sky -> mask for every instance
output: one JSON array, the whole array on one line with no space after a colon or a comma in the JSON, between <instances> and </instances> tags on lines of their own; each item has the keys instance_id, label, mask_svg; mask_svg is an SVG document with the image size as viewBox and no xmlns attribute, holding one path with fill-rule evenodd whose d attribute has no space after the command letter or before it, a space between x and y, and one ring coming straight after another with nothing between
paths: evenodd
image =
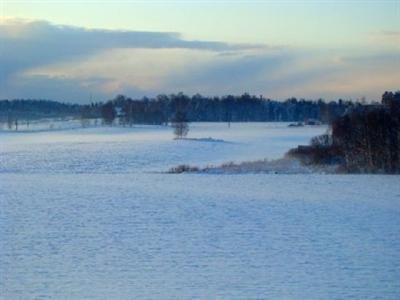
<instances>
[{"instance_id":1,"label":"sky","mask_svg":"<svg viewBox=\"0 0 400 300\"><path fill-rule=\"evenodd\" d=\"M121 93L134 98L181 92L189 94L218 95L250 93L282 101L290 97L333 100L341 98L355 100L365 98L369 101L379 100L385 90L400 90L400 1L366 1L360 0L312 1L270 1L264 0L232 1L214 0L139 1L117 0L55 1L45 0L37 1L1 0L0 8L0 99L27 98L51 99L61 101L82 103L107 100Z\"/></svg>"}]
</instances>

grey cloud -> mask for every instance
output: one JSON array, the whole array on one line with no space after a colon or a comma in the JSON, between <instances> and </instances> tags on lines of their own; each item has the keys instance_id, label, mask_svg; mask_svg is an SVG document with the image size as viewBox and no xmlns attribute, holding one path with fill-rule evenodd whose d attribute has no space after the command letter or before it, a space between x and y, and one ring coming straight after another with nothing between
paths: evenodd
<instances>
[{"instance_id":1,"label":"grey cloud","mask_svg":"<svg viewBox=\"0 0 400 300\"><path fill-rule=\"evenodd\" d=\"M84 92L78 84L72 80L56 80L41 76L33 76L26 78L17 77L2 83L0 94L0 99L32 98L33 99L55 99L61 101L67 101L72 100L73 103L76 97L82 98ZM85 96L89 97L90 93Z\"/></svg>"},{"instance_id":2,"label":"grey cloud","mask_svg":"<svg viewBox=\"0 0 400 300\"><path fill-rule=\"evenodd\" d=\"M195 69L191 70L190 76L183 74L174 78L171 78L169 83L172 85L189 86L203 86L207 85L211 90L218 88L224 88L228 89L237 88L242 89L248 87L248 91L259 81L259 77L263 75L267 72L273 73L285 66L289 66L295 59L295 55L282 51L274 54L252 55L237 57L233 59L214 61L212 63L199 66ZM232 89L226 93L233 93Z\"/></svg>"},{"instance_id":3,"label":"grey cloud","mask_svg":"<svg viewBox=\"0 0 400 300\"><path fill-rule=\"evenodd\" d=\"M216 51L225 51L265 47L261 45L233 45L220 42L198 41L191 41L183 40L178 33L162 32L121 31L113 30L90 30L79 27L54 25L44 21L30 21L13 20L0 24L0 60L1 70L3 77L7 77L12 74L30 68L52 63L89 55L106 49L115 48L177 48L198 49ZM19 34L12 34L19 31Z\"/></svg>"},{"instance_id":4,"label":"grey cloud","mask_svg":"<svg viewBox=\"0 0 400 300\"><path fill-rule=\"evenodd\" d=\"M84 79L79 79L63 77L50 77L43 75L33 75L29 76L21 75L13 75L10 79L2 82L0 86L0 99L48 99L62 102L79 103L101 102L114 97L116 93L112 92L108 92L101 88L104 85L113 82L114 78L92 77ZM117 93L129 95L131 97L155 96L162 91L155 91L143 90L138 87L132 86L127 86Z\"/></svg>"},{"instance_id":5,"label":"grey cloud","mask_svg":"<svg viewBox=\"0 0 400 300\"><path fill-rule=\"evenodd\" d=\"M360 76L375 76L374 70L379 70L379 74L392 74L396 73L400 75L398 66L400 62L398 55L393 53L363 54L341 57L340 61L334 62L337 54L330 51L319 53L311 50L307 53L292 50L276 52L275 54L240 57L234 60L220 61L211 65L204 65L191 70L189 74L178 76L174 75L170 80L169 84L189 93L205 91L209 94L222 94L250 92L263 94L267 97L283 99L291 97L306 97L334 99L342 98L356 98L360 96L369 96L372 100L382 93L381 88L374 90L374 82L377 89L380 83L372 80L371 85L360 90L355 86L353 91L347 90L333 90L327 87L335 85L335 81L341 81L349 75L354 76L353 80L355 84ZM300 67L296 64L300 61L311 63L308 67ZM322 63L318 64L313 63L317 54ZM373 72L368 75L367 70ZM310 89L314 84L315 88ZM349 85L349 82L343 84Z\"/></svg>"},{"instance_id":6,"label":"grey cloud","mask_svg":"<svg viewBox=\"0 0 400 300\"><path fill-rule=\"evenodd\" d=\"M309 49L274 48L267 51L241 51L241 50L266 47L258 45L232 45L224 43L201 41L185 41L176 33L93 30L76 27L58 26L43 22L17 23L0 25L0 98L50 98L55 100L75 102L88 102L92 93L93 100L100 101L113 96L100 87L113 82L114 78L98 78L95 73L93 77L82 80L71 78L52 78L45 76L23 76L21 72L30 68L37 67L56 62L77 63L79 56L86 56L111 48L171 48L204 49L218 52L214 59L207 62L188 64L181 70L177 69L168 74L158 90L143 90L137 87L135 83L123 85L118 93L124 93L134 97L182 91L187 93L224 94L248 92L253 93L261 93L268 97L286 98L291 96L342 97L356 95L361 91L346 90L326 89L322 86L330 86L332 80L340 81L344 78L351 78L356 84L357 76L372 76L379 71L379 76L388 76L398 78L400 61L398 53L394 51L371 51L366 49L356 52L321 49L317 51ZM380 93L384 82L374 88L374 80L369 90L372 96ZM12 30L19 26L19 34L15 37ZM397 84L397 80L389 80L389 84ZM395 37L398 33L386 33ZM299 62L304 63L302 67L297 66ZM315 83L315 93L310 91L310 85L313 91ZM245 53L259 53L250 56ZM352 84L345 82L347 87ZM305 87L305 94L301 94Z\"/></svg>"},{"instance_id":7,"label":"grey cloud","mask_svg":"<svg viewBox=\"0 0 400 300\"><path fill-rule=\"evenodd\" d=\"M50 78L46 76L34 75L36 76L13 76L13 78L2 83L0 91L0 99L15 99L19 98L32 99L48 99L66 102L76 103L89 102L91 98L97 101L103 101L108 95L102 92L93 92L95 89L82 85L82 81L70 78ZM91 78L89 84L92 86L100 85L108 80L107 79L101 78Z\"/></svg>"}]
</instances>

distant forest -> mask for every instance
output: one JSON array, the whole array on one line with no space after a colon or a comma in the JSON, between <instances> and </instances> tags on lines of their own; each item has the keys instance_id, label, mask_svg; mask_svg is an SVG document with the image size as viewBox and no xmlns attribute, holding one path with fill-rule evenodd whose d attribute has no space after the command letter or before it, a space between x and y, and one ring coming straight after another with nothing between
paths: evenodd
<instances>
[{"instance_id":1,"label":"distant forest","mask_svg":"<svg viewBox=\"0 0 400 300\"><path fill-rule=\"evenodd\" d=\"M67 104L54 101L44 100L37 100L31 99L27 100L21 99L17 99L13 100L0 100L0 122L6 122L18 120L32 120L46 118L54 118L78 116L81 114L82 106L77 104Z\"/></svg>"},{"instance_id":2,"label":"distant forest","mask_svg":"<svg viewBox=\"0 0 400 300\"><path fill-rule=\"evenodd\" d=\"M168 95L160 95L154 98L148 98L134 99L120 95L109 101L94 103L86 105L59 103L54 101L40 100L0 100L0 121L11 123L20 121L44 118L69 117L75 117L83 119L101 118L104 124L112 125L117 122L124 125L141 124L165 124L172 121L177 111L185 113L188 122L250 122L254 121L261 122L271 121L300 122L311 119L320 121L324 123L329 123L349 110L362 106L364 104L341 100L328 102L321 100L308 100L292 98L282 101L273 100L247 94L239 96L208 97L197 94L190 97L182 93Z\"/></svg>"}]
</instances>

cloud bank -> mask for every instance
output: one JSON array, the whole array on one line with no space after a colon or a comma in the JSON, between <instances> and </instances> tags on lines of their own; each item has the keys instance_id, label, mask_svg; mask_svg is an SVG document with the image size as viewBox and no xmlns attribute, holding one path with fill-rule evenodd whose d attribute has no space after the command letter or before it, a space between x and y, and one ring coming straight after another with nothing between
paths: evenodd
<instances>
[{"instance_id":1,"label":"cloud bank","mask_svg":"<svg viewBox=\"0 0 400 300\"><path fill-rule=\"evenodd\" d=\"M377 46L359 50L297 49L289 47L273 47L265 45L233 44L211 41L191 41L183 39L178 33L105 30L56 25L43 21L32 21L16 19L5 19L0 22L0 98L50 98L56 100L74 102L88 102L92 94L94 100L102 101L121 93L137 97L162 93L182 92L215 95L249 92L263 95L267 97L282 99L292 96L311 98L356 98L365 96L375 100L385 90L400 88L400 61L398 52L386 49L382 51L376 50ZM392 41L398 37L396 32L380 32L379 39Z\"/></svg>"}]
</instances>

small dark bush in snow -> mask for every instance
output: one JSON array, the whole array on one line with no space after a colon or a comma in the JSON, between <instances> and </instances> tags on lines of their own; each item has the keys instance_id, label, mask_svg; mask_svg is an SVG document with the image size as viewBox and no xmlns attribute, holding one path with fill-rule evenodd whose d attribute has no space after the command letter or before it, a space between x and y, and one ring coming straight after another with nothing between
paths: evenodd
<instances>
[{"instance_id":1,"label":"small dark bush in snow","mask_svg":"<svg viewBox=\"0 0 400 300\"><path fill-rule=\"evenodd\" d=\"M185 173L190 172L198 172L201 170L197 167L195 167L187 165L179 165L179 166L169 169L168 173L175 174Z\"/></svg>"}]
</instances>

